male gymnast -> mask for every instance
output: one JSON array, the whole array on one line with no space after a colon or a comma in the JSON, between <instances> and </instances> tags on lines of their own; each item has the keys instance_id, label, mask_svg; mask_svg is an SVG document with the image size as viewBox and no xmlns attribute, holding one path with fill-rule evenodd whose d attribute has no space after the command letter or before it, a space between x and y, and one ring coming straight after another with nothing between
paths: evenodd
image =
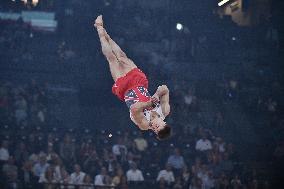
<instances>
[{"instance_id":1,"label":"male gymnast","mask_svg":"<svg viewBox=\"0 0 284 189\"><path fill-rule=\"evenodd\" d=\"M142 130L152 130L156 134L158 139L165 139L171 136L171 129L164 120L170 111L169 98L169 90L166 85L159 86L152 98L148 91L148 81L146 75L139 69L137 67L132 60L128 58L118 45L110 38L103 26L102 14L96 18L94 26L96 27L100 40L102 51L109 64L111 74L114 81L115 82L112 88L112 91L120 100L125 101L129 109L131 120Z\"/></svg>"}]
</instances>

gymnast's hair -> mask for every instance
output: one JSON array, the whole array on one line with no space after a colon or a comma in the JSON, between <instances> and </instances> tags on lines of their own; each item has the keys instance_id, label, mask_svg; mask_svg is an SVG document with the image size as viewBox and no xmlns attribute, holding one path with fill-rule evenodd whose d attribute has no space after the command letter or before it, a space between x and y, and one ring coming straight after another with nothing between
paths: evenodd
<instances>
[{"instance_id":1,"label":"gymnast's hair","mask_svg":"<svg viewBox=\"0 0 284 189\"><path fill-rule=\"evenodd\" d=\"M166 126L157 133L157 137L159 140L163 140L169 138L171 135L171 127L168 125L164 125Z\"/></svg>"}]
</instances>

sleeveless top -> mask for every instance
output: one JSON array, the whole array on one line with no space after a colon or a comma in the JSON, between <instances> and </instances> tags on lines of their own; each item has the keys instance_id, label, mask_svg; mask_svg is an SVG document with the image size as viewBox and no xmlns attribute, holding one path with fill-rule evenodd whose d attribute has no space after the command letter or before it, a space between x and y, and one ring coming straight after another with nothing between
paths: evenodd
<instances>
[{"instance_id":1,"label":"sleeveless top","mask_svg":"<svg viewBox=\"0 0 284 189\"><path fill-rule=\"evenodd\" d=\"M130 110L130 109L132 105L138 102L146 102L150 100L151 98L151 96L146 88L142 86L138 86L130 89L125 93L124 99L129 109ZM147 108L143 110L145 118L146 118L148 122L150 122L151 112L153 111L157 113L164 121L165 117L163 114L160 103L159 105L158 103L156 106ZM132 116L131 111L130 112L129 110L131 120L135 123L135 122Z\"/></svg>"}]
</instances>

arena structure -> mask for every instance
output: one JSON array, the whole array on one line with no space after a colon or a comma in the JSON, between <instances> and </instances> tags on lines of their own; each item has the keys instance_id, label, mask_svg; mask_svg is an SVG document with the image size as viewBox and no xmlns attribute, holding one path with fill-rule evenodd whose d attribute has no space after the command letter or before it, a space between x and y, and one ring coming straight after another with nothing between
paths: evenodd
<instances>
[{"instance_id":1,"label":"arena structure","mask_svg":"<svg viewBox=\"0 0 284 189\"><path fill-rule=\"evenodd\" d=\"M6 189L41 188L52 189L63 188L90 189L94 188L137 189L247 189L258 189L283 188L284 151L283 86L283 14L284 2L280 0L154 0L63 0L1 0L0 6L0 188ZM166 140L158 140L153 132L140 130L130 119L128 107L113 95L111 89L113 84L107 61L102 53L99 39L94 24L96 17L102 14L104 18L104 26L112 38L145 73L149 80L149 91L152 95L158 86L166 84L170 91L170 99L171 111L166 120L172 128L172 136Z\"/></svg>"}]
</instances>

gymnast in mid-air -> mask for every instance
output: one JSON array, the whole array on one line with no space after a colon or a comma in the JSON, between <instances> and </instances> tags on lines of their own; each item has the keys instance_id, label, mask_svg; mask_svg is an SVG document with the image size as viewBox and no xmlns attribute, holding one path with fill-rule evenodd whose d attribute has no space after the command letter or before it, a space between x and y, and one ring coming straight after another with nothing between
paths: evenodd
<instances>
[{"instance_id":1,"label":"gymnast in mid-air","mask_svg":"<svg viewBox=\"0 0 284 189\"><path fill-rule=\"evenodd\" d=\"M169 98L169 90L166 85L159 86L154 95L152 97L148 91L148 81L146 75L139 69L137 67L131 59L127 57L125 53L121 49L110 37L103 26L102 14L96 18L94 26L96 27L100 40L102 51L109 64L111 74L114 81L115 82L112 88L112 92L121 100L124 101L129 109L131 120L142 130L152 130L156 134L158 139L165 139L171 136L171 129L164 120L170 111Z\"/></svg>"}]
</instances>

